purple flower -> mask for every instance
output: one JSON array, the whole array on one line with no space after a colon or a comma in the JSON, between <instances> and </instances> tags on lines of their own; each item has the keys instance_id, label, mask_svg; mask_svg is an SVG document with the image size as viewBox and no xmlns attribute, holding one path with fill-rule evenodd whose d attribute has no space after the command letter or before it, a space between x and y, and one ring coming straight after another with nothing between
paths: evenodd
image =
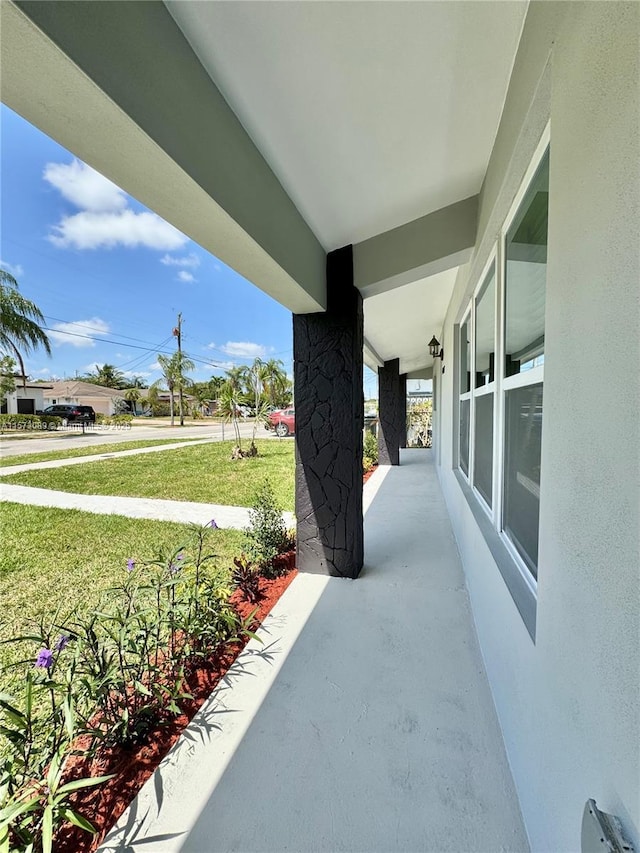
<instances>
[{"instance_id":1,"label":"purple flower","mask_svg":"<svg viewBox=\"0 0 640 853\"><path fill-rule=\"evenodd\" d=\"M213 529L218 529L218 525L216 524L215 519L211 519L211 521L206 525L204 526L210 527Z\"/></svg>"},{"instance_id":2,"label":"purple flower","mask_svg":"<svg viewBox=\"0 0 640 853\"><path fill-rule=\"evenodd\" d=\"M42 668L50 669L53 664L53 655L52 651L44 647L39 650L35 663L35 667Z\"/></svg>"},{"instance_id":3,"label":"purple flower","mask_svg":"<svg viewBox=\"0 0 640 853\"><path fill-rule=\"evenodd\" d=\"M184 555L181 553L179 553L176 559L178 560L182 560L184 559Z\"/></svg>"},{"instance_id":4,"label":"purple flower","mask_svg":"<svg viewBox=\"0 0 640 853\"><path fill-rule=\"evenodd\" d=\"M134 570L135 566L135 561L131 558L130 557L127 561L127 570L130 572Z\"/></svg>"},{"instance_id":5,"label":"purple flower","mask_svg":"<svg viewBox=\"0 0 640 853\"><path fill-rule=\"evenodd\" d=\"M170 574L173 575L177 574L180 570L180 566L173 563L171 563L169 567Z\"/></svg>"},{"instance_id":6,"label":"purple flower","mask_svg":"<svg viewBox=\"0 0 640 853\"><path fill-rule=\"evenodd\" d=\"M64 650L68 644L70 639L69 635L60 635L57 640L54 646L55 651L60 652Z\"/></svg>"}]
</instances>

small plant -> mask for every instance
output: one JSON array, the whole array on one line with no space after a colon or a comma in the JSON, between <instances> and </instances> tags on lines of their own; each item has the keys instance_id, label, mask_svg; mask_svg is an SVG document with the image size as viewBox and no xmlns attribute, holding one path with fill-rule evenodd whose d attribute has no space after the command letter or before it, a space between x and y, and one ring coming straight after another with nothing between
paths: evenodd
<instances>
[{"instance_id":1,"label":"small plant","mask_svg":"<svg viewBox=\"0 0 640 853\"><path fill-rule=\"evenodd\" d=\"M232 580L235 586L241 591L248 602L252 603L256 603L260 594L259 586L260 574L259 568L252 563L244 553L240 557L236 557L233 561L235 567L232 571Z\"/></svg>"},{"instance_id":2,"label":"small plant","mask_svg":"<svg viewBox=\"0 0 640 853\"><path fill-rule=\"evenodd\" d=\"M363 444L363 469L365 473L378 464L378 444L377 437L372 432L368 431L365 434Z\"/></svg>"},{"instance_id":3,"label":"small plant","mask_svg":"<svg viewBox=\"0 0 640 853\"><path fill-rule=\"evenodd\" d=\"M251 559L258 565L263 576L270 578L275 577L280 573L274 562L277 556L290 550L291 543L281 508L278 504L269 480L265 479L257 491L252 509L250 511L250 526L244 530L248 543L248 553Z\"/></svg>"}]
</instances>

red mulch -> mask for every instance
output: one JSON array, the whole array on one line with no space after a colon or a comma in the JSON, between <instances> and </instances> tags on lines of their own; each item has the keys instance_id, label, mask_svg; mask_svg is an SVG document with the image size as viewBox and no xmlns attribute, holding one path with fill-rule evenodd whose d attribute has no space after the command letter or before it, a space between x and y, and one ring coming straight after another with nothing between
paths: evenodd
<instances>
[{"instance_id":1,"label":"red mulch","mask_svg":"<svg viewBox=\"0 0 640 853\"><path fill-rule=\"evenodd\" d=\"M180 702L183 713L178 717L168 715L149 736L145 743L130 750L119 747L103 749L92 760L80 755L69 760L65 773L65 781L92 776L115 774L114 778L102 785L77 792L74 796L73 808L88 819L97 830L95 837L71 825L66 825L57 833L54 845L55 853L89 853L96 850L107 832L123 813L178 738L180 734L226 673L247 643L245 639L191 670L187 676L187 688L194 698ZM240 616L245 619L257 606L256 623L261 623L298 573L293 567L287 574L272 580L260 579L260 598L256 604L248 603L239 591L233 593L231 600ZM89 736L79 739L76 745L79 749L89 747Z\"/></svg>"},{"instance_id":2,"label":"red mulch","mask_svg":"<svg viewBox=\"0 0 640 853\"><path fill-rule=\"evenodd\" d=\"M367 482L367 481L372 475L378 467L378 463L376 463L366 472L364 473L363 478L363 484Z\"/></svg>"}]
</instances>

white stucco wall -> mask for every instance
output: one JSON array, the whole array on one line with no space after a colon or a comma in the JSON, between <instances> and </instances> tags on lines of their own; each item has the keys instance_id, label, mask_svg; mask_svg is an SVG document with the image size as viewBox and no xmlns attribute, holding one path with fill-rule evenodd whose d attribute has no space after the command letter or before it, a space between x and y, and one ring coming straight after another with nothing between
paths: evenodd
<instances>
[{"instance_id":1,"label":"white stucco wall","mask_svg":"<svg viewBox=\"0 0 640 853\"><path fill-rule=\"evenodd\" d=\"M525 33L519 60L539 61L538 84L530 87L530 101L507 104L502 129L509 128L511 148L500 135L495 145L502 153L492 161L475 258L460 273L443 333L447 357L438 414L440 476L464 564L478 635L533 851L579 851L581 811L587 798L594 797L600 808L618 815L632 841L640 843L640 469L640 352L640 252L638 106L640 4L575 2L567 4L559 17L556 4L546 4L557 28L546 72L544 51L533 51L534 33ZM453 328L477 279L548 117L551 121L550 204L538 599L536 641L531 640L452 471L453 445ZM520 133L513 132L516 114L521 116ZM525 73L516 63L514 78Z\"/></svg>"}]
</instances>

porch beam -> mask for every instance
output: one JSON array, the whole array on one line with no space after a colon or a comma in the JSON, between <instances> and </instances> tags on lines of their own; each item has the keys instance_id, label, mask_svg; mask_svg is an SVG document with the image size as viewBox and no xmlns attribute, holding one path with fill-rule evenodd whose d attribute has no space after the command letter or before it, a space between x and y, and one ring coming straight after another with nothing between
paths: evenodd
<instances>
[{"instance_id":1,"label":"porch beam","mask_svg":"<svg viewBox=\"0 0 640 853\"><path fill-rule=\"evenodd\" d=\"M364 416L362 382L363 360L363 310L361 293L353 286L353 262L352 247L348 246L328 254L326 268L328 305L325 313L295 314L293 318L294 366L294 386L296 417L296 474L297 566L302 571L351 578L357 578L363 564L363 494L362 465Z\"/></svg>"},{"instance_id":2,"label":"porch beam","mask_svg":"<svg viewBox=\"0 0 640 853\"><path fill-rule=\"evenodd\" d=\"M354 283L365 298L379 294L466 263L470 258L475 245L478 211L478 196L472 196L354 245Z\"/></svg>"},{"instance_id":3,"label":"porch beam","mask_svg":"<svg viewBox=\"0 0 640 853\"><path fill-rule=\"evenodd\" d=\"M91 2L87 0L6 0L2 5L1 55L2 99L4 103L292 311L311 312L325 309L325 251L191 48L164 3L133 0L126 2Z\"/></svg>"}]
</instances>

